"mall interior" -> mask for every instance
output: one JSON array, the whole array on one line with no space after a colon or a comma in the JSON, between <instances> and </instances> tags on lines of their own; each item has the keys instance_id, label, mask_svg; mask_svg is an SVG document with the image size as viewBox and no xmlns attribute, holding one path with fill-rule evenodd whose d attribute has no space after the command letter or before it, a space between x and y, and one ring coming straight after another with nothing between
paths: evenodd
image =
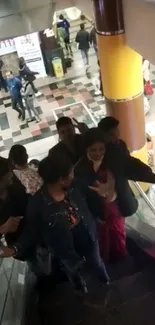
<instances>
[{"instance_id":1,"label":"mall interior","mask_svg":"<svg viewBox=\"0 0 155 325\"><path fill-rule=\"evenodd\" d=\"M5 91L1 84L0 97L0 157L8 158L11 147L16 144L23 145L27 151L29 160L36 159L40 161L48 155L49 149L55 146L59 140L56 125L56 121L63 116L85 123L89 129L97 126L101 119L107 116L111 116L119 120L120 138L126 143L131 156L139 159L155 172L155 46L153 41L155 26L155 4L154 0L45 0L0 0L0 59L3 63L4 73L11 70L14 76L19 77L18 59L22 56L30 70L37 72L34 84L38 91L34 99L34 104L39 116L39 123L33 118L29 122L27 110L25 121L20 121L17 117L17 112L12 109L12 101L9 91ZM109 285L102 286L94 280L89 270L83 270L89 287L88 295L76 294L64 274L57 282L55 287L51 274L40 276L40 283L28 263L12 257L2 258L0 252L0 325L48 325L53 323L64 325L111 325L115 324L126 325L138 325L155 324L154 302L155 294L155 185L137 182L129 180L130 186L138 202L138 208L135 214L125 219L126 239L128 254L125 260L114 263L109 263L107 267L111 280ZM80 29L80 24L84 24L89 36L94 26L97 43L97 52L92 41L88 54L90 64L86 66L76 42L76 36ZM61 15L69 22L70 49L66 48L62 33L62 29L57 26ZM144 70L144 64L147 60L149 77L145 81ZM0 233L1 238L0 243L5 243L4 235ZM145 88L146 84L150 87L147 94ZM102 82L103 92L99 90Z\"/></svg>"}]
</instances>

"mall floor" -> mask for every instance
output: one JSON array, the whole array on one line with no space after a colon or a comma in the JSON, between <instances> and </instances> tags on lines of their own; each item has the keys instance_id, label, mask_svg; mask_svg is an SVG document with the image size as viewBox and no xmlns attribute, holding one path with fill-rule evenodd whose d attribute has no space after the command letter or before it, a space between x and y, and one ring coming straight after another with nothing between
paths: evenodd
<instances>
[{"instance_id":1,"label":"mall floor","mask_svg":"<svg viewBox=\"0 0 155 325\"><path fill-rule=\"evenodd\" d=\"M55 124L56 119L63 115L74 117L80 121L87 123L89 127L94 126L105 113L105 101L99 96L94 96L94 90L93 79L98 70L97 59L93 48L90 49L90 68L87 74L85 72L83 63L79 51L75 51L73 65L62 80L47 77L47 78L36 80L36 84L42 92L42 96L35 100L35 105L41 117L41 122L37 124L36 122L26 123L19 122L16 112L12 110L10 97L1 92L0 101L0 155L7 157L8 151L12 145L18 143L26 145L28 151L29 157L36 157L40 158L45 155L48 151L57 141L57 134ZM155 94L151 100L151 110L146 117L146 121L155 120ZM155 68L152 67L151 77L154 89L155 87Z\"/></svg>"},{"instance_id":2,"label":"mall floor","mask_svg":"<svg viewBox=\"0 0 155 325\"><path fill-rule=\"evenodd\" d=\"M1 92L0 105L0 155L7 156L9 150L12 145L18 143L26 145L30 157L40 157L48 152L49 148L53 146L57 141L57 134L55 126L55 122L58 117L65 115L76 118L80 121L86 122L90 127L94 125L99 115L104 112L104 100L100 97L94 97L94 87L92 83L92 78L97 70L97 61L93 48L90 51L90 69L87 75L84 73L85 69L79 52L75 52L74 57L73 67L69 69L63 80L56 80L48 77L44 79L36 80L36 84L40 89L43 95L35 100L35 106L36 106L41 118L41 122L37 124L36 122L26 123L19 122L16 112L12 110L10 97Z\"/></svg>"}]
</instances>

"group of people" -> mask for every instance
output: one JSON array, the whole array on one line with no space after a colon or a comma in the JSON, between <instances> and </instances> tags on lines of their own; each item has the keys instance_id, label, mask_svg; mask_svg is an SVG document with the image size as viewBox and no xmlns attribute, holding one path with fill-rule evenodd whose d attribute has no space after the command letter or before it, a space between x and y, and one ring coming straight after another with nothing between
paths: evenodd
<instances>
[{"instance_id":1,"label":"group of people","mask_svg":"<svg viewBox=\"0 0 155 325\"><path fill-rule=\"evenodd\" d=\"M96 55L98 51L97 45L96 32L94 24L93 25L93 26L90 33L85 29L85 23L81 23L80 25L80 29L77 34L75 38L76 43L78 44L78 47L81 52L82 57L86 70L89 68L89 57L88 53L89 53L90 44L92 44L94 48ZM61 14L59 17L59 21L57 23L57 27L60 33L61 37L64 41L68 57L69 55L73 56L72 48L70 42L70 24L68 20Z\"/></svg>"},{"instance_id":2,"label":"group of people","mask_svg":"<svg viewBox=\"0 0 155 325\"><path fill-rule=\"evenodd\" d=\"M12 107L18 114L18 118L22 120L23 122L25 119L25 108L27 111L29 116L28 121L29 122L30 122L35 119L39 123L40 119L38 112L35 107L34 104L34 100L35 96L39 96L42 94L35 88L34 81L36 77L34 76L39 73L31 71L28 66L27 66L23 57L22 57L18 59L19 67L19 77L14 76L12 72L10 71L6 71L4 76L3 72L2 71L4 64L2 60L0 60L0 84L1 89L4 88L5 92L9 91L11 98L12 103ZM31 115L33 114L34 116Z\"/></svg>"},{"instance_id":3,"label":"group of people","mask_svg":"<svg viewBox=\"0 0 155 325\"><path fill-rule=\"evenodd\" d=\"M1 236L0 257L12 257L26 261L36 275L40 275L43 269L46 275L53 272L52 265L54 260L67 276L74 289L84 293L88 291L86 282L83 275L82 268L84 263L88 263L91 269L102 284L108 284L110 280L106 267L107 263L118 261L127 257L125 228L124 223L125 218L135 213L138 207L138 203L128 183L131 180L155 183L155 176L150 168L139 160L131 156L125 143L119 139L119 121L111 117L102 118L97 128L88 129L83 123L74 122L69 117L60 117L56 124L60 142L49 150L49 155L40 162L33 161L33 168L28 163L28 156L25 148L21 145L15 145L11 148L8 159L0 158L0 232ZM76 134L74 123L78 129L80 133ZM2 242L4 235L7 245Z\"/></svg>"}]
</instances>

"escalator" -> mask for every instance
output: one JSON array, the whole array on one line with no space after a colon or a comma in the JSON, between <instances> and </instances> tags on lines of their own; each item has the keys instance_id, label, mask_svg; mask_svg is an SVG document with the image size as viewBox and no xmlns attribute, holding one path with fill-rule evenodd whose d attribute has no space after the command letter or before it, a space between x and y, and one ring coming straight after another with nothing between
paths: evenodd
<instances>
[{"instance_id":1,"label":"escalator","mask_svg":"<svg viewBox=\"0 0 155 325\"><path fill-rule=\"evenodd\" d=\"M155 231L154 227L155 223L155 208L138 184L131 184L135 189L139 205L139 209L135 215L126 219L128 258L122 262L108 266L108 270L111 277L111 284L108 286L101 286L93 277L87 269L85 273L89 290L88 295L84 296L75 294L72 288L65 278L60 280L55 287L49 278L43 280L41 286L36 286L35 280L32 274L28 271L22 290L22 293L18 291L18 298L20 295L20 303L24 302L25 306L19 307L22 312L22 322L16 322L12 320L13 312L9 322L5 321L6 317L5 315L10 313L9 308L13 310L16 303L14 293L11 294L14 300L14 305L9 306L12 301L5 298L5 303L3 303L3 313L0 309L0 315L2 314L0 325L11 325L15 324L30 325L47 325L51 324L78 325L98 325L102 324L107 325L129 325L155 325L155 319L154 305L155 295ZM13 293L16 286L11 287ZM22 263L25 272L25 264ZM8 292L10 286L11 282L8 287ZM16 261L13 263L21 263Z\"/></svg>"}]
</instances>

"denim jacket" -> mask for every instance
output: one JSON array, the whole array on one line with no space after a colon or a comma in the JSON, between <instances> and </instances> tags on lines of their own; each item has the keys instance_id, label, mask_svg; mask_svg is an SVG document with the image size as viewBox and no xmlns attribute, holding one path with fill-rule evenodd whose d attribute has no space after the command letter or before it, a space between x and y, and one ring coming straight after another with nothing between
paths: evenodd
<instances>
[{"instance_id":1,"label":"denim jacket","mask_svg":"<svg viewBox=\"0 0 155 325\"><path fill-rule=\"evenodd\" d=\"M57 257L61 260L70 259L70 258L78 261L79 257L75 254L74 245L69 223L63 201L57 202L50 198L44 188L42 188L30 199L28 207L27 216L25 220L24 230L21 236L16 244L17 252L19 257L25 255L26 251L40 244L44 247L48 249L53 255ZM68 191L67 196L71 204L77 211L79 217L83 225L88 231L91 237L92 241L96 241L96 230L95 223L84 199L80 193L74 188L70 188Z\"/></svg>"}]
</instances>

